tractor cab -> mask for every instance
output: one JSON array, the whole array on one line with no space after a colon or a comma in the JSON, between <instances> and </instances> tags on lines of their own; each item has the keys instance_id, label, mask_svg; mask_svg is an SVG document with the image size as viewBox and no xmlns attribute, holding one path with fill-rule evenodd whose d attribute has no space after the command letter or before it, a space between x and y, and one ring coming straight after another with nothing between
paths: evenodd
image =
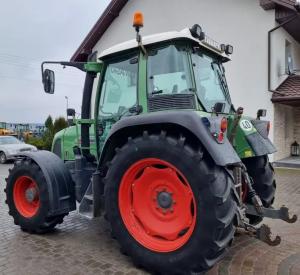
<instances>
[{"instance_id":1,"label":"tractor cab","mask_svg":"<svg viewBox=\"0 0 300 275\"><path fill-rule=\"evenodd\" d=\"M136 107L143 113L170 110L197 110L211 113L215 111L214 107L218 102L221 107L220 113L230 113L232 106L225 76L225 70L222 63L229 61L229 56L232 52L232 47L219 44L205 36L199 25L195 25L190 29L185 29L179 32L170 32L146 36L139 42L144 51L138 51L137 41L132 40L113 47L104 51L99 58L104 63L104 70L100 87L100 100L99 105L100 115L127 115ZM199 37L194 30L199 30Z\"/></svg>"}]
</instances>

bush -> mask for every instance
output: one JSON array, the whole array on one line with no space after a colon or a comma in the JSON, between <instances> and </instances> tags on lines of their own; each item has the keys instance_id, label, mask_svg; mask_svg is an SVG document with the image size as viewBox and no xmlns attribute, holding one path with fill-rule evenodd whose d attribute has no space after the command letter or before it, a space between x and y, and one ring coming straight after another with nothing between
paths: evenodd
<instances>
[{"instance_id":1,"label":"bush","mask_svg":"<svg viewBox=\"0 0 300 275\"><path fill-rule=\"evenodd\" d=\"M42 139L44 138L38 137L29 137L26 141L26 143L30 144L37 147L40 150L47 150L47 147L44 140Z\"/></svg>"},{"instance_id":2,"label":"bush","mask_svg":"<svg viewBox=\"0 0 300 275\"><path fill-rule=\"evenodd\" d=\"M26 143L36 146L39 150L46 150L51 151L52 144L54 136L57 132L67 127L68 127L68 123L64 117L60 117L56 119L55 120L53 124L52 116L51 118L50 114L45 122L46 129L47 128L42 137L29 137L26 141Z\"/></svg>"}]
</instances>

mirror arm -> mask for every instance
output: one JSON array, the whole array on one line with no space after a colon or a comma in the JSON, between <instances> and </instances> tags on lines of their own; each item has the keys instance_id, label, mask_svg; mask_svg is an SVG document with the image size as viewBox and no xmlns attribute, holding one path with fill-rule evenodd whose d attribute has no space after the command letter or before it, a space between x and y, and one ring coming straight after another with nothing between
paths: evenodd
<instances>
[{"instance_id":1,"label":"mirror arm","mask_svg":"<svg viewBox=\"0 0 300 275\"><path fill-rule=\"evenodd\" d=\"M86 72L85 65L87 63L83 62L74 62L58 61L46 61L42 62L41 66L42 78L44 84L43 71L44 73L44 65L47 64L58 64L64 66L69 66L74 67L82 71Z\"/></svg>"}]
</instances>

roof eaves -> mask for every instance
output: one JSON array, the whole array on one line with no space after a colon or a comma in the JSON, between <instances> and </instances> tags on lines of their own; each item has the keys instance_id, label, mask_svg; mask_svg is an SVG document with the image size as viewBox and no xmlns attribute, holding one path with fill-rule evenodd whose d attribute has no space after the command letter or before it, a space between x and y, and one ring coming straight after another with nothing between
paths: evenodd
<instances>
[{"instance_id":1,"label":"roof eaves","mask_svg":"<svg viewBox=\"0 0 300 275\"><path fill-rule=\"evenodd\" d=\"M71 61L86 61L89 54L91 53L92 49L100 39L105 32L114 20L118 16L120 12L129 0L111 0L111 1L94 26L92 28L83 41L71 58Z\"/></svg>"},{"instance_id":2,"label":"roof eaves","mask_svg":"<svg viewBox=\"0 0 300 275\"><path fill-rule=\"evenodd\" d=\"M267 10L274 9L276 6L277 5L288 8L295 11L295 0L260 0L260 4L263 9Z\"/></svg>"},{"instance_id":3,"label":"roof eaves","mask_svg":"<svg viewBox=\"0 0 300 275\"><path fill-rule=\"evenodd\" d=\"M298 75L291 75L281 84L279 86L275 91L279 93L274 93L272 97L272 102L281 102L292 101L296 101L300 100L300 76Z\"/></svg>"}]
</instances>

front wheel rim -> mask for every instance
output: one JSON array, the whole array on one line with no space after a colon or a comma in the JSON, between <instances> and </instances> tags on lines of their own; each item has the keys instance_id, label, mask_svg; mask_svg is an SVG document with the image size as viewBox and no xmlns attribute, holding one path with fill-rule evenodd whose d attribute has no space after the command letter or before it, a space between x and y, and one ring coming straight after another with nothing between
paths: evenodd
<instances>
[{"instance_id":1,"label":"front wheel rim","mask_svg":"<svg viewBox=\"0 0 300 275\"><path fill-rule=\"evenodd\" d=\"M26 176L20 176L16 181L14 185L13 194L13 198L15 206L19 213L26 218L31 218L36 215L38 211L40 206L40 202L39 191L37 183L30 177Z\"/></svg>"},{"instance_id":2,"label":"front wheel rim","mask_svg":"<svg viewBox=\"0 0 300 275\"><path fill-rule=\"evenodd\" d=\"M6 161L5 160L5 155L2 153L0 156L1 163L2 162Z\"/></svg>"},{"instance_id":3,"label":"front wheel rim","mask_svg":"<svg viewBox=\"0 0 300 275\"><path fill-rule=\"evenodd\" d=\"M159 252L172 252L182 247L190 239L196 224L196 205L193 192L188 182L182 173L174 166L168 162L154 158L147 158L136 162L128 169L122 178L119 190L119 208L122 219L127 229L132 237L143 246L152 251Z\"/></svg>"}]
</instances>

